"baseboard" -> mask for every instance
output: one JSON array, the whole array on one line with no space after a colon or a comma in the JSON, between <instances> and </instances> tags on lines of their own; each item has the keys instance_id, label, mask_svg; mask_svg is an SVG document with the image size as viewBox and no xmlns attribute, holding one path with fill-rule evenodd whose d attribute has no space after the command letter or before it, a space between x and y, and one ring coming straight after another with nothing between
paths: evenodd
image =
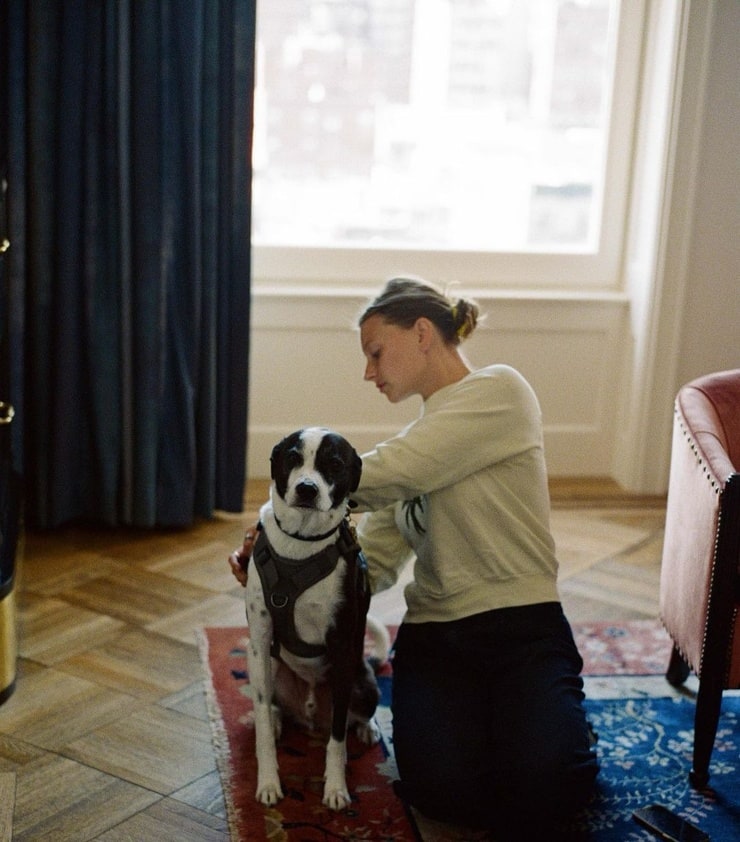
<instances>
[{"instance_id":1,"label":"baseboard","mask_svg":"<svg viewBox=\"0 0 740 842\"><path fill-rule=\"evenodd\" d=\"M609 477L550 477L549 482L550 495L553 506L588 505L592 506L603 505L615 505L641 508L665 507L666 495L646 495L629 492L615 480Z\"/></svg>"}]
</instances>

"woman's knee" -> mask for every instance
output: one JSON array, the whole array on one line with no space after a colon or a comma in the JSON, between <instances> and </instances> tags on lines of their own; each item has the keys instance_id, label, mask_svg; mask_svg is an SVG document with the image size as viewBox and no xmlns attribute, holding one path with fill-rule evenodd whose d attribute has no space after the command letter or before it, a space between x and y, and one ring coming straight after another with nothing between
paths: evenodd
<instances>
[{"instance_id":1,"label":"woman's knee","mask_svg":"<svg viewBox=\"0 0 740 842\"><path fill-rule=\"evenodd\" d=\"M565 757L558 752L544 750L539 758L527 763L490 766L484 770L462 769L458 767L454 775L434 764L420 763L408 770L399 764L402 781L399 786L399 794L426 815L437 820L474 827L504 830L530 822L544 822L546 826L566 820L592 797L598 770L597 759L591 750L569 754ZM533 814L532 807L536 803L537 809Z\"/></svg>"}]
</instances>

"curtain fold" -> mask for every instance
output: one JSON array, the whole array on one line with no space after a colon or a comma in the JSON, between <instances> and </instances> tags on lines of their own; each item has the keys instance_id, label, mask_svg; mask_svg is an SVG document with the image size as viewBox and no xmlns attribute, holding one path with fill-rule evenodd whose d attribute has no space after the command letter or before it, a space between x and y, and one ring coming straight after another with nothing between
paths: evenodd
<instances>
[{"instance_id":1,"label":"curtain fold","mask_svg":"<svg viewBox=\"0 0 740 842\"><path fill-rule=\"evenodd\" d=\"M82 518L114 524L178 526L212 515L215 509L241 511L245 478L249 332L251 133L254 72L255 3L242 0L120 0L25 3L11 1L10 24L21 29L11 87L18 109L9 133L10 159L26 157L23 168L11 165L9 206L22 254L11 269L11 286L23 290L23 399L21 403L28 521L43 528Z\"/></svg>"}]
</instances>

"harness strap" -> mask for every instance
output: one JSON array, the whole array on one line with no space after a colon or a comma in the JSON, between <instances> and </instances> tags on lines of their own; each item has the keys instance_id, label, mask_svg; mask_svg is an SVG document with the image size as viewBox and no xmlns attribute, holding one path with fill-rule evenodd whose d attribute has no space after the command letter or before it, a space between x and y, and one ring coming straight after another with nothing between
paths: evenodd
<instances>
[{"instance_id":1,"label":"harness strap","mask_svg":"<svg viewBox=\"0 0 740 842\"><path fill-rule=\"evenodd\" d=\"M306 559L296 560L280 556L273 550L263 530L259 533L253 552L256 569L260 577L267 606L273 620L273 638L271 654L277 658L281 645L299 657L317 657L326 654L326 646L322 644L309 644L299 638L295 625L294 611L296 600L302 593L334 571L340 557L345 557L350 565L354 561L366 569L366 563L349 526L343 521L339 528L338 541Z\"/></svg>"}]
</instances>

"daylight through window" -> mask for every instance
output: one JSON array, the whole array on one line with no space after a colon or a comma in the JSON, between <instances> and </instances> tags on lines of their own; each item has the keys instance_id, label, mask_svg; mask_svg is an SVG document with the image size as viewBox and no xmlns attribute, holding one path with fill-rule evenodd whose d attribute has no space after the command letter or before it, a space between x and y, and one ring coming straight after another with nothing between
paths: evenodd
<instances>
[{"instance_id":1,"label":"daylight through window","mask_svg":"<svg viewBox=\"0 0 740 842\"><path fill-rule=\"evenodd\" d=\"M616 0L266 0L259 4L254 144L253 239L255 245L526 252L550 250L583 253L597 249L602 211L615 52L613 32L618 9Z\"/></svg>"}]
</instances>

